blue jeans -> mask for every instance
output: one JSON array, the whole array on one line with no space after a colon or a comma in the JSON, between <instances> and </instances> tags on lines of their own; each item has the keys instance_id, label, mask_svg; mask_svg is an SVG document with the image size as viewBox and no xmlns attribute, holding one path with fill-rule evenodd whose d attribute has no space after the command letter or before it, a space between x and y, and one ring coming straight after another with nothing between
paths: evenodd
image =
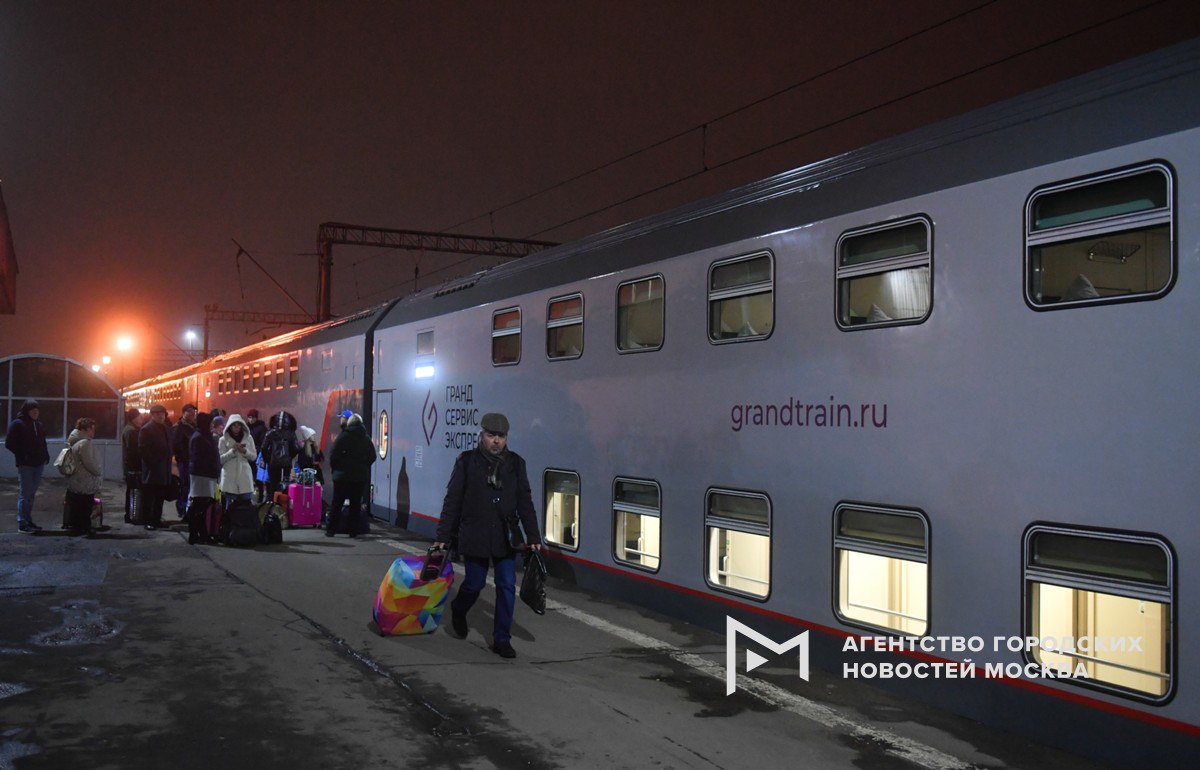
<instances>
[{"instance_id":1,"label":"blue jeans","mask_svg":"<svg viewBox=\"0 0 1200 770\"><path fill-rule=\"evenodd\" d=\"M515 604L515 560L512 556L505 558L494 558L490 560L494 567L494 580L496 588L496 605L493 634L493 641L498 642L506 642L510 640ZM489 567L489 559L485 557L474 557L464 556L466 575L457 595L451 604L452 614L465 615L474 604L485 585Z\"/></svg>"},{"instance_id":2,"label":"blue jeans","mask_svg":"<svg viewBox=\"0 0 1200 770\"><path fill-rule=\"evenodd\" d=\"M25 523L33 523L32 515L36 493L43 475L44 465L34 466L17 466L19 481L18 512L17 516L18 524Z\"/></svg>"}]
</instances>

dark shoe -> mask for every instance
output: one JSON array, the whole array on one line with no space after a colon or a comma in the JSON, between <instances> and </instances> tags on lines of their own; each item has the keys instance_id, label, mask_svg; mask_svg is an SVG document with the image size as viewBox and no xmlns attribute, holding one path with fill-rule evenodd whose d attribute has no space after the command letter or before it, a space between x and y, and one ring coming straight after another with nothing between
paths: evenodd
<instances>
[{"instance_id":1,"label":"dark shoe","mask_svg":"<svg viewBox=\"0 0 1200 770\"><path fill-rule=\"evenodd\" d=\"M43 530L43 528L35 523L29 521L29 525L35 532L39 532Z\"/></svg>"},{"instance_id":2,"label":"dark shoe","mask_svg":"<svg viewBox=\"0 0 1200 770\"><path fill-rule=\"evenodd\" d=\"M465 615L461 615L456 613L452 613L451 624L451 634L459 639L464 639L468 636L469 630Z\"/></svg>"},{"instance_id":3,"label":"dark shoe","mask_svg":"<svg viewBox=\"0 0 1200 770\"><path fill-rule=\"evenodd\" d=\"M21 522L18 527L18 531L22 533L35 534L38 530L32 524L25 522Z\"/></svg>"},{"instance_id":4,"label":"dark shoe","mask_svg":"<svg viewBox=\"0 0 1200 770\"><path fill-rule=\"evenodd\" d=\"M510 659L516 657L516 653L510 642L506 641L502 642L493 641L491 645L491 650L501 657Z\"/></svg>"},{"instance_id":5,"label":"dark shoe","mask_svg":"<svg viewBox=\"0 0 1200 770\"><path fill-rule=\"evenodd\" d=\"M325 534L326 537L333 537L334 533L332 531L326 530L324 534Z\"/></svg>"}]
</instances>

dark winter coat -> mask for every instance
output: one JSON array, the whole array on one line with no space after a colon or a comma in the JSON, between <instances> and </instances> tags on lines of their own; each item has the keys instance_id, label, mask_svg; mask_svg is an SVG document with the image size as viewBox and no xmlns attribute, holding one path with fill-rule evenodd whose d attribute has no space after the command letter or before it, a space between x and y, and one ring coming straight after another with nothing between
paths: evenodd
<instances>
[{"instance_id":1,"label":"dark winter coat","mask_svg":"<svg viewBox=\"0 0 1200 770\"><path fill-rule=\"evenodd\" d=\"M172 451L177 463L180 468L187 468L190 457L189 450L190 440L197 430L198 425L192 425L182 419L171 428L171 439Z\"/></svg>"},{"instance_id":2,"label":"dark winter coat","mask_svg":"<svg viewBox=\"0 0 1200 770\"><path fill-rule=\"evenodd\" d=\"M219 479L222 466L216 437L211 434L212 415L207 413L200 413L197 417L197 423L195 431L190 439L188 454L189 459L188 466L190 475L214 479Z\"/></svg>"},{"instance_id":3,"label":"dark winter coat","mask_svg":"<svg viewBox=\"0 0 1200 770\"><path fill-rule=\"evenodd\" d=\"M263 448L265 438L268 431L268 427L266 423L260 419L256 419L253 424L247 423L249 428L250 434L254 441L256 447Z\"/></svg>"},{"instance_id":4,"label":"dark winter coat","mask_svg":"<svg viewBox=\"0 0 1200 770\"><path fill-rule=\"evenodd\" d=\"M482 448L461 453L452 472L445 496L436 538L440 542L450 543L457 536L459 552L466 556L502 558L514 554L507 544L506 521L514 515L519 517L528 544L542 543L532 498L525 461L520 455L506 450L501 455L497 475L501 489L493 489L487 482L489 463Z\"/></svg>"},{"instance_id":5,"label":"dark winter coat","mask_svg":"<svg viewBox=\"0 0 1200 770\"><path fill-rule=\"evenodd\" d=\"M350 422L333 443L329 456L333 482L369 482L371 465L376 461L376 449L361 422Z\"/></svg>"},{"instance_id":6,"label":"dark winter coat","mask_svg":"<svg viewBox=\"0 0 1200 770\"><path fill-rule=\"evenodd\" d=\"M141 470L141 461L138 447L139 427L128 421L121 433L123 470L127 474L133 473L140 474Z\"/></svg>"},{"instance_id":7,"label":"dark winter coat","mask_svg":"<svg viewBox=\"0 0 1200 770\"><path fill-rule=\"evenodd\" d=\"M160 424L152 418L140 429L138 436L138 446L141 462L142 484L147 485L155 485L164 486L170 483L172 472L172 453L170 437L170 428L164 424Z\"/></svg>"},{"instance_id":8,"label":"dark winter coat","mask_svg":"<svg viewBox=\"0 0 1200 770\"><path fill-rule=\"evenodd\" d=\"M26 401L21 407L18 417L9 424L5 441L5 447L14 454L16 466L39 466L47 464L50 459L47 445L45 428L40 421L32 419L29 414L30 410L37 407L37 401Z\"/></svg>"}]
</instances>

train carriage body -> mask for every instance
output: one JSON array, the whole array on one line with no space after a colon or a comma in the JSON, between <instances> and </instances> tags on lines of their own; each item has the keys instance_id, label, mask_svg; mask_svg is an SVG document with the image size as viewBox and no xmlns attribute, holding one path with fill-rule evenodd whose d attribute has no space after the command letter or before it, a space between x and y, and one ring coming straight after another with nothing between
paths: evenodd
<instances>
[{"instance_id":1,"label":"train carriage body","mask_svg":"<svg viewBox=\"0 0 1200 770\"><path fill-rule=\"evenodd\" d=\"M1200 43L1191 42L395 301L323 345L362 359L365 376L306 380L288 394L303 423L355 386L381 458L373 470L373 512L424 534L434 533L454 456L474 446L484 412L503 411L512 423L511 448L525 456L553 570L583 586L722 628L726 614L781 639L809 628L816 663L856 676L904 665L909 675L880 682L964 714L1112 761L1143 765L1194 756L1200 737L1200 683L1194 673L1200 613L1193 591L1200 558L1200 446L1199 353L1193 339L1200 307ZM884 640L882 652L861 650L862 637Z\"/></svg>"}]
</instances>

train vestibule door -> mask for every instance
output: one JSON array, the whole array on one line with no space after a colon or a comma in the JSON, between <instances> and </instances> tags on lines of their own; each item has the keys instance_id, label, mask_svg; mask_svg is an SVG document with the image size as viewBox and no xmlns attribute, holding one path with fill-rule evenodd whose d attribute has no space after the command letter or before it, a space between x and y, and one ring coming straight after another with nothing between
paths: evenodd
<instances>
[{"instance_id":1,"label":"train vestibule door","mask_svg":"<svg viewBox=\"0 0 1200 770\"><path fill-rule=\"evenodd\" d=\"M372 475L372 507L374 516L392 521L396 518L393 497L395 485L392 468L393 453L391 449L392 437L391 423L393 414L392 408L393 390L374 391L373 408L373 435L377 453Z\"/></svg>"}]
</instances>

